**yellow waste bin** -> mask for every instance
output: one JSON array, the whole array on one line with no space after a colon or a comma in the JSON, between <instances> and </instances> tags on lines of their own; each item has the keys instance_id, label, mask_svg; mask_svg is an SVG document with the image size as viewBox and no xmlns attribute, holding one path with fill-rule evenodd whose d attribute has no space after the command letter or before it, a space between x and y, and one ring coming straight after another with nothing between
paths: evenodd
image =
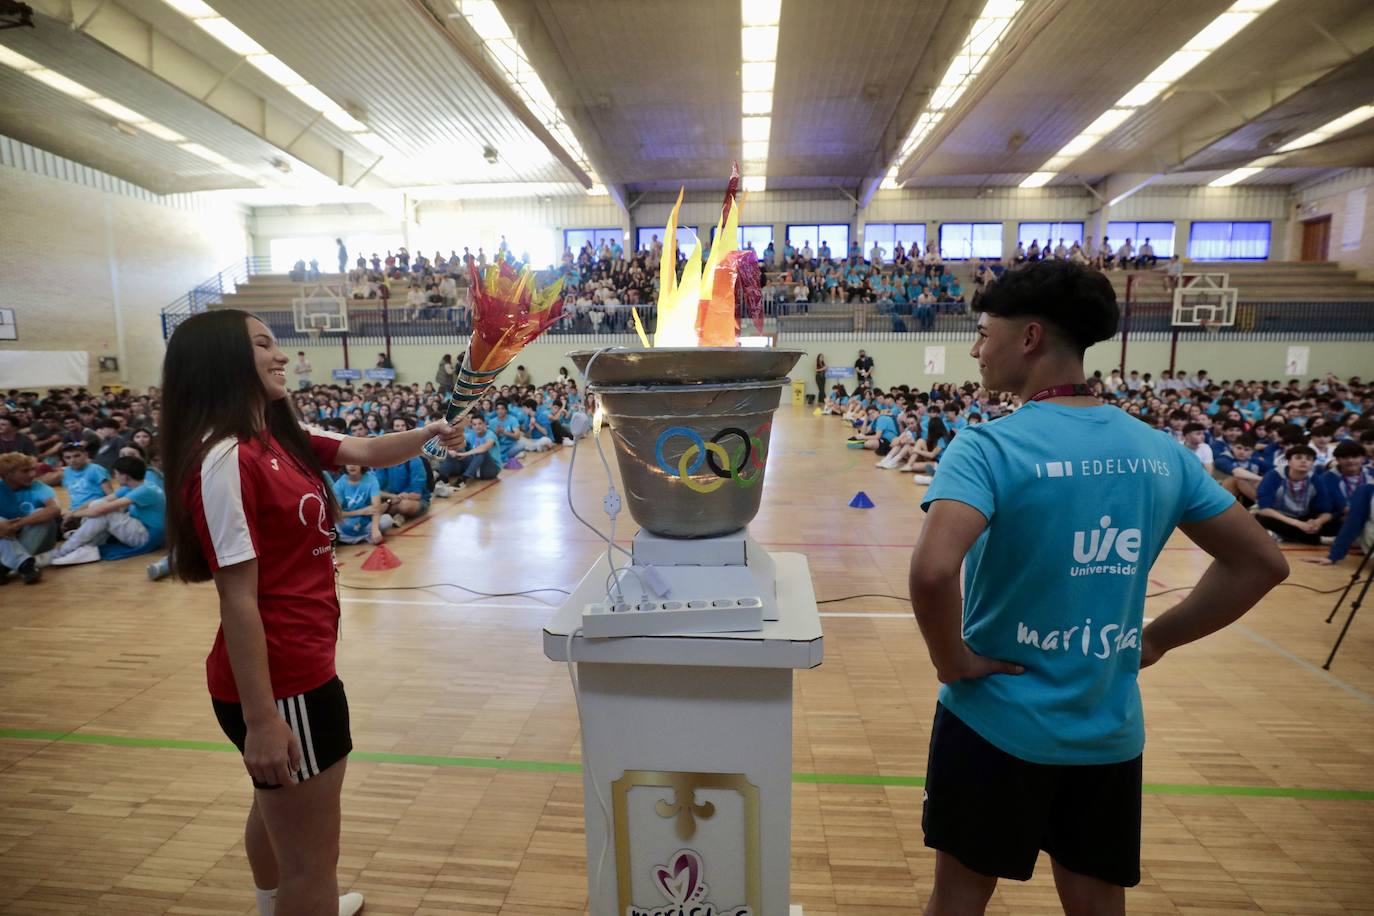
<instances>
[{"instance_id":1,"label":"yellow waste bin","mask_svg":"<svg viewBox=\"0 0 1374 916\"><path fill-rule=\"evenodd\" d=\"M792 403L795 405L804 405L806 393L804 380L792 380Z\"/></svg>"}]
</instances>

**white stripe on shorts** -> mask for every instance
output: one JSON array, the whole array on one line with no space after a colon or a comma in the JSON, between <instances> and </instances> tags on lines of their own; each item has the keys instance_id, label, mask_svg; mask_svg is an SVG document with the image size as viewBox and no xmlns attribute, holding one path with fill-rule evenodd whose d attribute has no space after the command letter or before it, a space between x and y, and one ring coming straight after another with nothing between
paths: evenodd
<instances>
[{"instance_id":1,"label":"white stripe on shorts","mask_svg":"<svg viewBox=\"0 0 1374 916\"><path fill-rule=\"evenodd\" d=\"M308 757L309 768L314 771L312 775L317 775L321 772L317 760L313 745L307 706L304 701L303 693L296 698L298 703L303 735L302 745L304 754Z\"/></svg>"},{"instance_id":2,"label":"white stripe on shorts","mask_svg":"<svg viewBox=\"0 0 1374 916\"><path fill-rule=\"evenodd\" d=\"M298 743L303 745L297 719L295 701L296 697L290 697L285 700L288 724ZM301 766L297 772L298 781L302 781L309 777L306 761L302 752Z\"/></svg>"}]
</instances>

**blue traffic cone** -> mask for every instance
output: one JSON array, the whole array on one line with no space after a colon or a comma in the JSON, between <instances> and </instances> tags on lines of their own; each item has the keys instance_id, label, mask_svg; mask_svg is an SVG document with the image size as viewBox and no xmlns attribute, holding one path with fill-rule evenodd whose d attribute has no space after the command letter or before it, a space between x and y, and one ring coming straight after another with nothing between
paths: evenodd
<instances>
[{"instance_id":1,"label":"blue traffic cone","mask_svg":"<svg viewBox=\"0 0 1374 916\"><path fill-rule=\"evenodd\" d=\"M859 491L848 504L849 508L867 509L874 508L875 505L868 495L863 491Z\"/></svg>"}]
</instances>

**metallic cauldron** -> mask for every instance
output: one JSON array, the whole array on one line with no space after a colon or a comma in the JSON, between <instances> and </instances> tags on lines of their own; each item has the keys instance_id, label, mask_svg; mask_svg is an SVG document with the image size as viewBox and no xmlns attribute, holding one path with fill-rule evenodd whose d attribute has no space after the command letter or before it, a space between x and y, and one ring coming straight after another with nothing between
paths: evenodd
<instances>
[{"instance_id":1,"label":"metallic cauldron","mask_svg":"<svg viewBox=\"0 0 1374 916\"><path fill-rule=\"evenodd\" d=\"M726 534L744 528L758 512L771 437L771 418L788 383L786 375L804 353L798 350L714 348L676 349L607 350L592 360L593 350L568 354L585 373L590 362L589 389L597 394L610 425L631 516L645 529L662 537L701 538Z\"/></svg>"}]
</instances>

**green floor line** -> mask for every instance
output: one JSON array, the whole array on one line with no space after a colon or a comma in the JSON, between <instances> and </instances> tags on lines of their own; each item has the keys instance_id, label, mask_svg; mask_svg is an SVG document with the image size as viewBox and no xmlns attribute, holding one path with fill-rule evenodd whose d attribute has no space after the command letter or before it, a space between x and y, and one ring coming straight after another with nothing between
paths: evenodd
<instances>
[{"instance_id":1,"label":"green floor line","mask_svg":"<svg viewBox=\"0 0 1374 916\"><path fill-rule=\"evenodd\" d=\"M1144 794L1283 798L1350 801L1374 801L1374 791L1347 790L1270 786L1242 786L1146 783L1143 787ZM404 765L505 770L531 772L581 773L580 764L562 762L432 755L415 755L355 750L350 756L355 760ZM228 743L7 728L0 728L0 740L40 741L110 746L222 752L234 752L235 748ZM925 777L818 773L793 773L793 782L803 784L919 788L925 785Z\"/></svg>"}]
</instances>

